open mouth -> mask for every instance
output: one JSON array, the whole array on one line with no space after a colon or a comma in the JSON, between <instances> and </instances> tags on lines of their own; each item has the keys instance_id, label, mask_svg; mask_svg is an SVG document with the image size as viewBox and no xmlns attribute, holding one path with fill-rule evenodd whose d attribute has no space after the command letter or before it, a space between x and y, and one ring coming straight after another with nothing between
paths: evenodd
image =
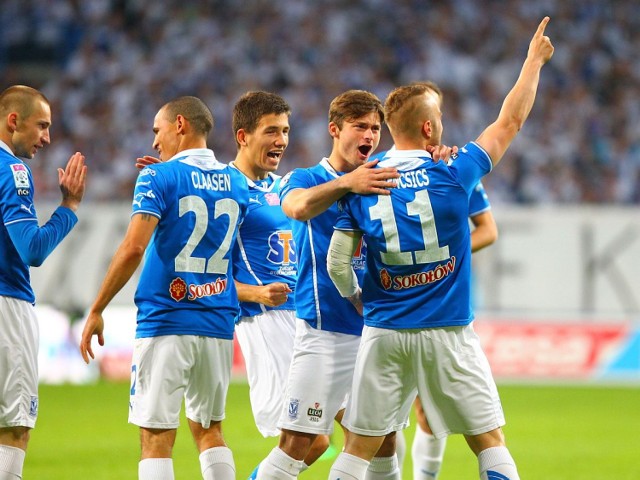
<instances>
[{"instance_id":1,"label":"open mouth","mask_svg":"<svg viewBox=\"0 0 640 480\"><path fill-rule=\"evenodd\" d=\"M284 152L278 151L271 151L269 152L268 152L267 156L273 159L278 160L280 159L283 153Z\"/></svg>"},{"instance_id":2,"label":"open mouth","mask_svg":"<svg viewBox=\"0 0 640 480\"><path fill-rule=\"evenodd\" d=\"M368 156L372 149L372 146L370 145L362 145L358 147L359 152L364 156Z\"/></svg>"}]
</instances>

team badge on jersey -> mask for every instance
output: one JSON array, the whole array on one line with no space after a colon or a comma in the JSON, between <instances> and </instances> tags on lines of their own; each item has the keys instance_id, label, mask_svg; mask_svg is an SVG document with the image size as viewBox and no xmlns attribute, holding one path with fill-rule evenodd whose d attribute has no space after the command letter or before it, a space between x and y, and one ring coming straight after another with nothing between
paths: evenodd
<instances>
[{"instance_id":1,"label":"team badge on jersey","mask_svg":"<svg viewBox=\"0 0 640 480\"><path fill-rule=\"evenodd\" d=\"M23 164L14 164L10 165L11 170L12 170L14 181L15 186L18 191L18 195L28 195L30 187L29 177L27 167Z\"/></svg>"},{"instance_id":2,"label":"team badge on jersey","mask_svg":"<svg viewBox=\"0 0 640 480\"><path fill-rule=\"evenodd\" d=\"M280 205L280 200L278 194L276 193L270 192L272 193L265 193L265 198L269 206L276 206Z\"/></svg>"},{"instance_id":3,"label":"team badge on jersey","mask_svg":"<svg viewBox=\"0 0 640 480\"><path fill-rule=\"evenodd\" d=\"M172 299L178 302L185 298L187 291L187 287L186 283L182 278L178 277L173 280L170 285L169 290Z\"/></svg>"}]
</instances>

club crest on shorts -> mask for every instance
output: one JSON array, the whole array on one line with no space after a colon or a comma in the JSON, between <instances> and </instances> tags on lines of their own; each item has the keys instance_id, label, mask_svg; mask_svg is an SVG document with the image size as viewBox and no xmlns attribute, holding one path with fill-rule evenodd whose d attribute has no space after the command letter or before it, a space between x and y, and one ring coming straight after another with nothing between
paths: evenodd
<instances>
[{"instance_id":1,"label":"club crest on shorts","mask_svg":"<svg viewBox=\"0 0 640 480\"><path fill-rule=\"evenodd\" d=\"M290 399L289 405L288 408L288 414L289 418L294 419L298 418L299 408L299 399Z\"/></svg>"},{"instance_id":2,"label":"club crest on shorts","mask_svg":"<svg viewBox=\"0 0 640 480\"><path fill-rule=\"evenodd\" d=\"M30 407L29 416L33 417L37 416L38 408L38 397L36 396L31 396Z\"/></svg>"}]
</instances>

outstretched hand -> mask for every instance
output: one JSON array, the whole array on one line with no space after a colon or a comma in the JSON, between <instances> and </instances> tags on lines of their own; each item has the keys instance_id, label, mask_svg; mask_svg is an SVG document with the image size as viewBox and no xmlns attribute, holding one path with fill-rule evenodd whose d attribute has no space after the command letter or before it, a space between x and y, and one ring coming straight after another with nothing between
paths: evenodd
<instances>
[{"instance_id":1,"label":"outstretched hand","mask_svg":"<svg viewBox=\"0 0 640 480\"><path fill-rule=\"evenodd\" d=\"M547 16L542 19L530 43L528 54L529 58L537 58L541 60L543 64L549 61L555 51L549 37L544 35L545 29L550 20L551 19Z\"/></svg>"},{"instance_id":2,"label":"outstretched hand","mask_svg":"<svg viewBox=\"0 0 640 480\"><path fill-rule=\"evenodd\" d=\"M65 168L66 169L58 168L59 186L62 193L62 200L61 205L70 209L76 211L84 195L86 181L87 167L84 163L85 157L79 152L74 153L70 158Z\"/></svg>"}]
</instances>

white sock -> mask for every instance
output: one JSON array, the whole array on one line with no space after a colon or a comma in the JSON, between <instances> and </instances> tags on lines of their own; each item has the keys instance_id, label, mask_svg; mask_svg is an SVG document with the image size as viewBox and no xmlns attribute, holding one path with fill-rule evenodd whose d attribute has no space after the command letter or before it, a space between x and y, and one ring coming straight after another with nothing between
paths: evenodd
<instances>
[{"instance_id":1,"label":"white sock","mask_svg":"<svg viewBox=\"0 0 640 480\"><path fill-rule=\"evenodd\" d=\"M171 458L147 458L149 459L144 459L139 462L138 475L139 480L174 480L173 462Z\"/></svg>"},{"instance_id":2,"label":"white sock","mask_svg":"<svg viewBox=\"0 0 640 480\"><path fill-rule=\"evenodd\" d=\"M5 445L0 445L0 480L14 480L21 479L22 475L25 456L25 451L19 448Z\"/></svg>"},{"instance_id":3,"label":"white sock","mask_svg":"<svg viewBox=\"0 0 640 480\"><path fill-rule=\"evenodd\" d=\"M342 452L338 456L333 464L329 474L329 480L364 480L367 473L369 462L356 456Z\"/></svg>"},{"instance_id":4,"label":"white sock","mask_svg":"<svg viewBox=\"0 0 640 480\"><path fill-rule=\"evenodd\" d=\"M480 480L520 480L515 463L508 450L507 447L493 447L481 451L478 457L480 476Z\"/></svg>"},{"instance_id":5,"label":"white sock","mask_svg":"<svg viewBox=\"0 0 640 480\"><path fill-rule=\"evenodd\" d=\"M367 480L401 480L400 469L399 471L397 456L394 455L390 457L374 457L368 467L365 478Z\"/></svg>"},{"instance_id":6,"label":"white sock","mask_svg":"<svg viewBox=\"0 0 640 480\"><path fill-rule=\"evenodd\" d=\"M300 460L295 460L278 447L275 447L261 463L258 471L257 480L294 480L302 470L305 464Z\"/></svg>"},{"instance_id":7,"label":"white sock","mask_svg":"<svg viewBox=\"0 0 640 480\"><path fill-rule=\"evenodd\" d=\"M226 447L216 447L205 450L201 453L199 457L202 475L204 480L235 480L235 466L232 453L230 449Z\"/></svg>"},{"instance_id":8,"label":"white sock","mask_svg":"<svg viewBox=\"0 0 640 480\"><path fill-rule=\"evenodd\" d=\"M396 454L398 461L398 466L401 477L402 475L403 466L406 453L406 440L403 431L396 431Z\"/></svg>"},{"instance_id":9,"label":"white sock","mask_svg":"<svg viewBox=\"0 0 640 480\"><path fill-rule=\"evenodd\" d=\"M411 451L412 453L414 480L433 480L437 478L441 468L446 444L446 438L438 439L434 436L424 431L417 425Z\"/></svg>"}]
</instances>

